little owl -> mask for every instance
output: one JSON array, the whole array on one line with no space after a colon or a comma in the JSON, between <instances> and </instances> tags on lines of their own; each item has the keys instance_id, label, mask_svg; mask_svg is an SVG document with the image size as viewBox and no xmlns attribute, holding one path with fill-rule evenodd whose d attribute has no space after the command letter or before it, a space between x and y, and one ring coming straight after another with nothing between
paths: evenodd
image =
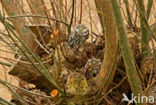
<instances>
[{"instance_id":1,"label":"little owl","mask_svg":"<svg viewBox=\"0 0 156 105\"><path fill-rule=\"evenodd\" d=\"M68 42L70 47L73 48L78 49L84 45L89 36L89 29L84 25L80 24L78 25L73 28L73 30L69 36Z\"/></svg>"}]
</instances>

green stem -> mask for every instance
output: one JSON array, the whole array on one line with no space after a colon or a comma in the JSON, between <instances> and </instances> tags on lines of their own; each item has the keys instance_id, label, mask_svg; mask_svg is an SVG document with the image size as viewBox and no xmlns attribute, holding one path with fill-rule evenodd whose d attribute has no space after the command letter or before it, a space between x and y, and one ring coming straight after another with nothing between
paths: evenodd
<instances>
[{"instance_id":1,"label":"green stem","mask_svg":"<svg viewBox=\"0 0 156 105\"><path fill-rule=\"evenodd\" d=\"M0 83L6 84L18 89L24 92L34 95L46 98L51 99L51 96L47 96L36 93L35 93L31 91L29 91L23 88L19 87L16 86L9 83L8 82L1 79L0 78Z\"/></svg>"},{"instance_id":2,"label":"green stem","mask_svg":"<svg viewBox=\"0 0 156 105\"><path fill-rule=\"evenodd\" d=\"M8 104L9 105L16 105L6 100L1 97L0 96L0 101L1 101ZM5 105L7 104L4 104L0 103L0 104Z\"/></svg>"},{"instance_id":3,"label":"green stem","mask_svg":"<svg viewBox=\"0 0 156 105\"><path fill-rule=\"evenodd\" d=\"M150 15L153 2L153 0L148 0L147 6L146 15L147 20L148 20Z\"/></svg>"},{"instance_id":4,"label":"green stem","mask_svg":"<svg viewBox=\"0 0 156 105\"><path fill-rule=\"evenodd\" d=\"M0 64L6 66L11 67L12 65L4 62L0 62Z\"/></svg>"},{"instance_id":5,"label":"green stem","mask_svg":"<svg viewBox=\"0 0 156 105\"><path fill-rule=\"evenodd\" d=\"M148 49L149 51L149 34L148 36L149 33L144 23L144 19L143 16L145 16L145 12L144 1L142 0L137 0L138 5L140 12L139 11L140 15L141 30L141 35L142 49L142 53L144 53L143 56L145 58L146 56L147 58L149 54ZM147 52L145 53L143 52Z\"/></svg>"},{"instance_id":6,"label":"green stem","mask_svg":"<svg viewBox=\"0 0 156 105\"><path fill-rule=\"evenodd\" d=\"M35 54L23 43L25 42L22 42L16 34L12 31L11 31L13 34L20 42L29 53L34 59L37 63L38 62L41 67L44 71L43 72L41 71L40 70L33 62L30 58L30 57L25 54L27 53L24 53L24 51L19 47L17 47L21 50L28 59L33 65L35 67L36 67L39 72L48 80L49 80L50 83L62 93L64 92L58 87L56 83L53 79L48 71L43 64L44 63L41 63L39 59L38 59L36 55L35 57ZM17 43L16 45L18 45Z\"/></svg>"},{"instance_id":7,"label":"green stem","mask_svg":"<svg viewBox=\"0 0 156 105\"><path fill-rule=\"evenodd\" d=\"M0 37L0 41L1 41L11 48L13 51L16 51L15 47L13 46L9 43L2 37ZM6 33L0 32L0 34L7 36L9 35L4 34Z\"/></svg>"},{"instance_id":8,"label":"green stem","mask_svg":"<svg viewBox=\"0 0 156 105\"><path fill-rule=\"evenodd\" d=\"M156 42L156 37L150 28L150 27L145 16L142 12L137 3L136 0L133 0L133 1L135 4L143 20L144 21L142 21L144 25L149 32L149 36L150 34L151 36Z\"/></svg>"},{"instance_id":9,"label":"green stem","mask_svg":"<svg viewBox=\"0 0 156 105\"><path fill-rule=\"evenodd\" d=\"M3 104L5 103L0 101L0 105L5 105L7 104Z\"/></svg>"},{"instance_id":10,"label":"green stem","mask_svg":"<svg viewBox=\"0 0 156 105\"><path fill-rule=\"evenodd\" d=\"M125 29L123 20L119 4L118 0L110 0L111 2L111 4L113 12L116 25L118 33L120 43L121 47L121 49L125 65L128 79L131 89L134 95L134 96L138 96L138 94L144 95L143 94L143 93L140 79L137 72L133 58L132 53L130 49L129 41L126 34L126 30ZM136 105L144 105L141 103L136 103Z\"/></svg>"},{"instance_id":11,"label":"green stem","mask_svg":"<svg viewBox=\"0 0 156 105\"><path fill-rule=\"evenodd\" d=\"M17 91L15 91L10 87L6 84L2 82L0 82L2 85L6 86L14 97L18 100L20 101L18 102L22 103L19 105L26 105L21 98L16 92Z\"/></svg>"},{"instance_id":12,"label":"green stem","mask_svg":"<svg viewBox=\"0 0 156 105\"><path fill-rule=\"evenodd\" d=\"M126 9L127 17L128 19L128 23L129 27L133 27L133 24L131 18L131 14L130 13L128 0L124 0L125 5Z\"/></svg>"},{"instance_id":13,"label":"green stem","mask_svg":"<svg viewBox=\"0 0 156 105\"><path fill-rule=\"evenodd\" d=\"M45 67L35 55L25 44L21 39L20 41L20 39L8 25L8 24L4 22L5 23L3 23L7 31L9 36L19 49L21 50L25 57L27 57L27 58L32 64L36 69L37 71L38 69L39 73L41 73L50 83L62 93L64 92L57 86L57 85L53 79L50 74L46 69ZM11 32L14 36L15 38L19 40L19 41L28 52L34 59L37 63L38 62L42 69L41 71L38 66L34 64L34 63L30 58L23 50L16 42L12 36L11 37L10 30ZM2 23L1 19L0 17L0 20Z\"/></svg>"}]
</instances>

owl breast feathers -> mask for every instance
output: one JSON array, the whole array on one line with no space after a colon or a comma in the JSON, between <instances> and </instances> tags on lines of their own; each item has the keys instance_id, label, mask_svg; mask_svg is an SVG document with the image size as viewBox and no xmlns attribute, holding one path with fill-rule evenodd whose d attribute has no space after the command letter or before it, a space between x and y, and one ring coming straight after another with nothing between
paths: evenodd
<instances>
[{"instance_id":1,"label":"owl breast feathers","mask_svg":"<svg viewBox=\"0 0 156 105\"><path fill-rule=\"evenodd\" d=\"M73 48L79 49L80 47L84 45L86 41L89 37L89 31L87 27L81 24L78 25L73 28L73 30L69 36L68 42L70 47Z\"/></svg>"}]
</instances>

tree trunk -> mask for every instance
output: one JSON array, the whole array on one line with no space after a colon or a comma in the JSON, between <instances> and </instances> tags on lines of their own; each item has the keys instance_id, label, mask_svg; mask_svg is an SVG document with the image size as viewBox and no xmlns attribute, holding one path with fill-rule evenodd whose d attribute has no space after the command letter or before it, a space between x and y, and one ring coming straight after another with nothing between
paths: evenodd
<instances>
[{"instance_id":1,"label":"tree trunk","mask_svg":"<svg viewBox=\"0 0 156 105\"><path fill-rule=\"evenodd\" d=\"M103 30L103 32L105 36L105 49L104 58L102 64L101 69L96 78L96 86L97 90L98 90L102 88L103 93L104 92L106 92L112 81L116 70L117 62L117 46L118 44L116 34L117 34L116 31L115 23L114 23L112 11L111 6L109 0L95 0L96 8L97 8L98 14Z\"/></svg>"}]
</instances>

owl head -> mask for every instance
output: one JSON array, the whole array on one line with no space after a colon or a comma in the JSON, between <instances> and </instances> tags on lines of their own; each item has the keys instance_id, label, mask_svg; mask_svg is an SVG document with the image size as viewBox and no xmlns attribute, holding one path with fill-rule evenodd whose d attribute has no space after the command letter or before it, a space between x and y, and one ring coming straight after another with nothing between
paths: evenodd
<instances>
[{"instance_id":1,"label":"owl head","mask_svg":"<svg viewBox=\"0 0 156 105\"><path fill-rule=\"evenodd\" d=\"M70 47L73 48L79 49L80 47L84 45L86 41L89 37L89 30L85 25L79 24L80 25L76 25L73 29L70 35L69 36L68 42Z\"/></svg>"}]
</instances>

